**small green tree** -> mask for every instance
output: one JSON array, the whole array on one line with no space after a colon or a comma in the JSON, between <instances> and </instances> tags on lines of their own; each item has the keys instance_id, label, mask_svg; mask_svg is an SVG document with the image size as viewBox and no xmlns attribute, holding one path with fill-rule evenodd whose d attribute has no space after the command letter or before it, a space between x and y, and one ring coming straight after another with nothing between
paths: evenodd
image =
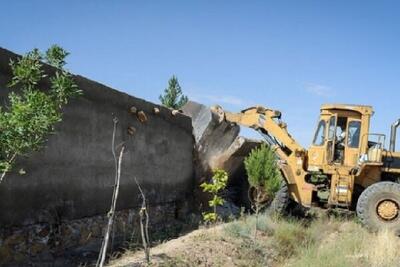
<instances>
[{"instance_id":1,"label":"small green tree","mask_svg":"<svg viewBox=\"0 0 400 267\"><path fill-rule=\"evenodd\" d=\"M226 187L228 179L228 175L226 171L221 169L215 169L213 172L212 182L208 183L203 183L199 186L203 189L203 192L207 192L212 194L212 198L209 202L209 207L213 208L213 212L207 212L203 213L203 219L207 222L214 222L217 220L218 216L216 210L217 206L223 205L224 204L224 200L219 196L219 193Z\"/></svg>"},{"instance_id":2,"label":"small green tree","mask_svg":"<svg viewBox=\"0 0 400 267\"><path fill-rule=\"evenodd\" d=\"M282 179L275 154L270 147L263 143L260 147L253 149L249 155L244 162L247 173L250 186L254 189L254 193L252 201L254 201L254 207L256 215L256 222L255 237L257 233L258 215L260 210L267 200L272 200L275 194L281 187Z\"/></svg>"},{"instance_id":3,"label":"small green tree","mask_svg":"<svg viewBox=\"0 0 400 267\"><path fill-rule=\"evenodd\" d=\"M169 87L164 90L164 94L159 96L159 99L164 106L174 109L179 109L184 105L186 104L188 100L187 96L183 95L182 90L179 84L178 80L176 76L172 76L172 77L168 82L168 86Z\"/></svg>"},{"instance_id":4,"label":"small green tree","mask_svg":"<svg viewBox=\"0 0 400 267\"><path fill-rule=\"evenodd\" d=\"M43 56L38 49L34 49L22 57L15 61L11 60L10 64L13 76L9 86L11 88L18 88L18 92L11 92L8 97L8 101L4 107L0 107L0 184L5 176L12 168L17 157L26 155L33 151L39 150L45 142L48 135L54 131L54 127L56 123L61 121L62 117L61 107L66 104L70 98L82 94L73 80L72 75L63 68L65 64L65 59L68 54L65 50L56 45L52 45ZM57 68L53 75L49 78L50 84L50 88L42 88L41 81L47 76L42 69L43 65L43 61Z\"/></svg>"}]
</instances>

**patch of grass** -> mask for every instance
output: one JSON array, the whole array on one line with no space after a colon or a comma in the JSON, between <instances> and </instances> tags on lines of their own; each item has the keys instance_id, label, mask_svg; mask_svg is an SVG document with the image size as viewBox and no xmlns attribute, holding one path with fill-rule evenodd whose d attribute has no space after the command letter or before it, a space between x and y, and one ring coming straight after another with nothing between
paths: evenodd
<instances>
[{"instance_id":1,"label":"patch of grass","mask_svg":"<svg viewBox=\"0 0 400 267\"><path fill-rule=\"evenodd\" d=\"M257 228L264 236L268 236L268 238L263 238L262 236L253 241L264 242L266 246L274 249L278 256L281 256L286 258L295 255L299 249L311 242L311 234L310 234L302 221L291 219L288 220L279 218L272 218L265 214L260 214L258 221ZM246 217L227 225L224 229L227 234L237 238L254 239L254 234L256 221L254 216L246 216Z\"/></svg>"},{"instance_id":2,"label":"patch of grass","mask_svg":"<svg viewBox=\"0 0 400 267\"><path fill-rule=\"evenodd\" d=\"M344 267L349 266L365 266L365 264L359 261L360 250L359 246L363 240L363 237L359 235L355 236L353 232L342 233L336 232L332 232L320 240L321 242L314 242L299 251L297 258L293 260L289 266L303 267L314 266L318 266L335 267L340 266ZM359 262L362 265L358 265Z\"/></svg>"},{"instance_id":3,"label":"patch of grass","mask_svg":"<svg viewBox=\"0 0 400 267\"><path fill-rule=\"evenodd\" d=\"M224 227L224 231L230 236L236 238L250 238L252 230L254 227L251 221L247 218L230 223Z\"/></svg>"},{"instance_id":4,"label":"patch of grass","mask_svg":"<svg viewBox=\"0 0 400 267\"><path fill-rule=\"evenodd\" d=\"M376 234L370 233L353 219L337 216L332 217L325 216L312 221L299 220L287 218L272 218L262 213L259 218L257 229L262 233L254 240L255 216L246 216L225 226L224 230L227 235L236 239L243 258L250 259L253 266L264 263L266 255L272 256L277 263L287 266L298 266L302 267L319 266L335 267L340 266L367 266L371 267L380 266L388 267L395 266L400 262L400 239L391 233L383 232ZM265 252L260 252L262 248ZM257 261L256 257L260 257Z\"/></svg>"},{"instance_id":5,"label":"patch of grass","mask_svg":"<svg viewBox=\"0 0 400 267\"><path fill-rule=\"evenodd\" d=\"M287 258L298 254L298 253L304 246L308 246L313 241L310 237L310 234L304 226L301 221L289 220L291 221L283 220L279 220L279 222L275 222L275 227L270 244L277 252L279 257Z\"/></svg>"},{"instance_id":6,"label":"patch of grass","mask_svg":"<svg viewBox=\"0 0 400 267\"><path fill-rule=\"evenodd\" d=\"M259 218L258 229L264 233L259 234L257 239L254 239L254 235L256 220L254 216L244 216L241 218L224 226L223 231L230 238L230 242L234 242L237 252L234 261L236 266L270 266L270 262L276 257L272 254L272 250L267 246L267 242L265 242L267 235L266 233L270 231L269 224L265 222L270 219L265 215L260 215Z\"/></svg>"},{"instance_id":7,"label":"patch of grass","mask_svg":"<svg viewBox=\"0 0 400 267\"><path fill-rule=\"evenodd\" d=\"M177 267L175 266L184 267L192 267L196 266L192 263L189 263L185 261L185 260L178 256L172 257L174 258L168 257L164 258L162 262L151 264L148 266L153 267L151 266L158 267Z\"/></svg>"},{"instance_id":8,"label":"patch of grass","mask_svg":"<svg viewBox=\"0 0 400 267\"><path fill-rule=\"evenodd\" d=\"M369 242L364 242L362 248L366 256L367 262L372 266L377 266L386 267L395 266L399 264L400 260L400 242L399 238L392 233L388 231L383 231L377 234L369 234L373 236L369 238Z\"/></svg>"},{"instance_id":9,"label":"patch of grass","mask_svg":"<svg viewBox=\"0 0 400 267\"><path fill-rule=\"evenodd\" d=\"M246 239L239 243L239 249L240 253L236 260L233 261L237 263L237 266L252 266L256 267L269 266L268 261L269 263L270 257L270 252L261 242L255 241L248 239Z\"/></svg>"},{"instance_id":10,"label":"patch of grass","mask_svg":"<svg viewBox=\"0 0 400 267\"><path fill-rule=\"evenodd\" d=\"M224 232L233 237L249 238L253 238L255 229L256 221L255 216L244 215L239 219L227 224L224 227ZM264 214L260 214L258 220L257 225L257 229L263 233L271 236L278 224L277 221L279 219L273 219L268 215Z\"/></svg>"},{"instance_id":11,"label":"patch of grass","mask_svg":"<svg viewBox=\"0 0 400 267\"><path fill-rule=\"evenodd\" d=\"M311 266L342 267L375 267L379 266L386 267L397 266L400 261L400 240L392 233L385 231L378 233L371 233L353 221L340 221L332 219L326 222L321 221L311 225L308 230L313 237L313 241L307 246L299 251L298 255L289 261L288 266L305 267ZM315 234L320 231L320 238Z\"/></svg>"}]
</instances>

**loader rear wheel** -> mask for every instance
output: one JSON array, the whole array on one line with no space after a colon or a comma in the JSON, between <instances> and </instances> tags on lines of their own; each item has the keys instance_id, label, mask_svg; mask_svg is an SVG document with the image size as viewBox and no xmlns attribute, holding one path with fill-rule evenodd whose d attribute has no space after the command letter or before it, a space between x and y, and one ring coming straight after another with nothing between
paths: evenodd
<instances>
[{"instance_id":1,"label":"loader rear wheel","mask_svg":"<svg viewBox=\"0 0 400 267\"><path fill-rule=\"evenodd\" d=\"M379 182L366 188L360 196L357 203L357 214L362 224L372 231L378 231L382 229L388 229L394 231L398 234L400 234L400 184L391 182Z\"/></svg>"}]
</instances>

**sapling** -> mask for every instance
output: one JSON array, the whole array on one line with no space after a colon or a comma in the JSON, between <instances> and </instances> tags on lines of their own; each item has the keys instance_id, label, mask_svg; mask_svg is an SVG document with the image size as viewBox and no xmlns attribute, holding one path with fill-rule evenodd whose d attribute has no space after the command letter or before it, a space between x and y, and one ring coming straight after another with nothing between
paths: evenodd
<instances>
[{"instance_id":1,"label":"sapling","mask_svg":"<svg viewBox=\"0 0 400 267\"><path fill-rule=\"evenodd\" d=\"M271 148L265 144L262 144L261 146L252 150L248 157L244 161L249 183L254 193L252 201L254 205L253 207L256 216L255 237L257 236L258 219L259 212L267 203L273 199L275 194L281 187L282 180L279 168L277 164L277 159L275 154Z\"/></svg>"},{"instance_id":2,"label":"sapling","mask_svg":"<svg viewBox=\"0 0 400 267\"><path fill-rule=\"evenodd\" d=\"M203 219L207 222L211 223L217 221L218 217L217 210L217 206L224 205L224 199L219 195L222 190L226 187L228 179L228 175L226 171L221 169L215 169L213 172L213 176L210 183L203 182L200 186L203 190L203 192L207 192L212 195L212 199L208 203L210 208L212 208L213 212L203 212Z\"/></svg>"}]
</instances>

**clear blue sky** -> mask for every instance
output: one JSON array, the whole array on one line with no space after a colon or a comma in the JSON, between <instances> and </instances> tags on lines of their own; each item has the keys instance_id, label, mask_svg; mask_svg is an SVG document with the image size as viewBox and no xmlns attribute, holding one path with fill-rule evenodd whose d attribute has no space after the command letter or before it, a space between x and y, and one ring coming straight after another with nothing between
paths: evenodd
<instances>
[{"instance_id":1,"label":"clear blue sky","mask_svg":"<svg viewBox=\"0 0 400 267\"><path fill-rule=\"evenodd\" d=\"M306 146L310 143L321 104L335 102L373 105L376 113L372 122L372 131L389 134L389 125L400 116L400 1L326 1L322 0L308 1L145 1L33 1L1 0L0 33L0 46L21 54L35 47L45 49L55 42L71 52L68 68L72 71L149 101L158 102L158 96L164 89L171 75L177 75L184 91L191 98L209 105L218 103L230 110L239 110L250 105L259 104L281 110L293 136Z\"/></svg>"}]
</instances>

